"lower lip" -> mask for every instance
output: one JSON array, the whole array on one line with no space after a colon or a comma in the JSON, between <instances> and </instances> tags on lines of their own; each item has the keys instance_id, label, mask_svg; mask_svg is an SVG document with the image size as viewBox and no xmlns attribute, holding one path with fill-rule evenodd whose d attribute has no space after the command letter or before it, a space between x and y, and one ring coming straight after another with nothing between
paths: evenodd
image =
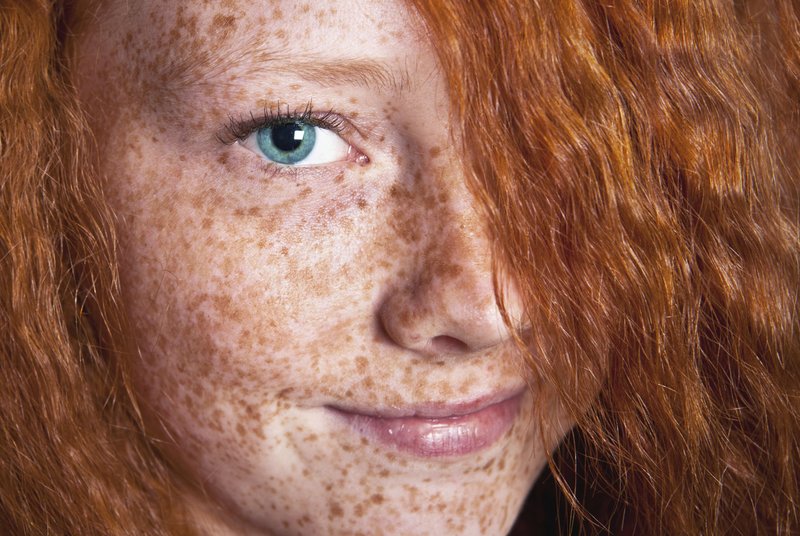
<instances>
[{"instance_id":1,"label":"lower lip","mask_svg":"<svg viewBox=\"0 0 800 536\"><path fill-rule=\"evenodd\" d=\"M358 414L331 408L336 413L343 417L351 427L366 437L398 450L419 457L446 457L461 456L473 453L492 445L511 428L519 413L522 395L520 394L471 413L446 417L384 417Z\"/></svg>"}]
</instances>

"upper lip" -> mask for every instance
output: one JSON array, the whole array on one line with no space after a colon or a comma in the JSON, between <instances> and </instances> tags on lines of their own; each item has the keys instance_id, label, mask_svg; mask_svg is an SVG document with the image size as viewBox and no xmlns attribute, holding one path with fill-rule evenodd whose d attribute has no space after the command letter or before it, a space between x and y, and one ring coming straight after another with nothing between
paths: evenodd
<instances>
[{"instance_id":1,"label":"upper lip","mask_svg":"<svg viewBox=\"0 0 800 536\"><path fill-rule=\"evenodd\" d=\"M527 389L524 385L516 388L499 391L461 402L430 402L399 407L366 408L348 404L328 404L327 407L340 412L356 415L387 419L396 418L409 418L413 417L427 419L454 417L467 415L478 412L491 406L516 397L520 395Z\"/></svg>"}]
</instances>

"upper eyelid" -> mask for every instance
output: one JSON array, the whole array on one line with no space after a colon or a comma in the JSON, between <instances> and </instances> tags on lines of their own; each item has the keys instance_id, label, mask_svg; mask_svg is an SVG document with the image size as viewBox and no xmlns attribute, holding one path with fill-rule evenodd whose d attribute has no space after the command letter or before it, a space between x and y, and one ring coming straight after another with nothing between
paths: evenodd
<instances>
[{"instance_id":1,"label":"upper eyelid","mask_svg":"<svg viewBox=\"0 0 800 536\"><path fill-rule=\"evenodd\" d=\"M259 115L255 115L251 112L248 118L237 118L231 115L228 122L216 136L221 143L228 145L244 140L250 135L262 128L288 121L301 121L321 128L325 128L341 135L346 135L351 131L363 136L363 132L345 117L331 110L320 112L314 111L309 103L303 110L290 111L288 108L284 111L277 108L269 108L265 107L263 112Z\"/></svg>"}]
</instances>

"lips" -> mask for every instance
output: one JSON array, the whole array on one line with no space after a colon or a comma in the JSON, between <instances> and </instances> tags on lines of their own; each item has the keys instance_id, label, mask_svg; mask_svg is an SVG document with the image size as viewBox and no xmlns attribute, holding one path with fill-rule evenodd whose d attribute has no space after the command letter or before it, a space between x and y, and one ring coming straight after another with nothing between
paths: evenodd
<instances>
[{"instance_id":1,"label":"lips","mask_svg":"<svg viewBox=\"0 0 800 536\"><path fill-rule=\"evenodd\" d=\"M450 457L471 454L492 445L511 428L519 413L523 392L518 392L501 400L488 402L482 401L459 405L435 405L404 412L413 414L399 417L395 412L362 413L355 410L328 407L332 412L345 421L354 430L367 438L400 451L419 457Z\"/></svg>"}]
</instances>

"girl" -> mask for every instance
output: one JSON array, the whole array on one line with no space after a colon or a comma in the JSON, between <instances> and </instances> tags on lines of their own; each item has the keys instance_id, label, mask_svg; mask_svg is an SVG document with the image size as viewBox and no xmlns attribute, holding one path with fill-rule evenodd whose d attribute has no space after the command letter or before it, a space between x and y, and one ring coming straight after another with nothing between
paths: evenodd
<instances>
[{"instance_id":1,"label":"girl","mask_svg":"<svg viewBox=\"0 0 800 536\"><path fill-rule=\"evenodd\" d=\"M2 9L2 217L3 442L0 520L11 534L506 534L511 528L532 483L546 466L573 511L559 531L577 522L587 531L640 534L788 534L798 530L798 269L798 11L791 3L607 3L325 2L86 1L78 2L5 2ZM524 514L517 531L544 531Z\"/></svg>"}]
</instances>

